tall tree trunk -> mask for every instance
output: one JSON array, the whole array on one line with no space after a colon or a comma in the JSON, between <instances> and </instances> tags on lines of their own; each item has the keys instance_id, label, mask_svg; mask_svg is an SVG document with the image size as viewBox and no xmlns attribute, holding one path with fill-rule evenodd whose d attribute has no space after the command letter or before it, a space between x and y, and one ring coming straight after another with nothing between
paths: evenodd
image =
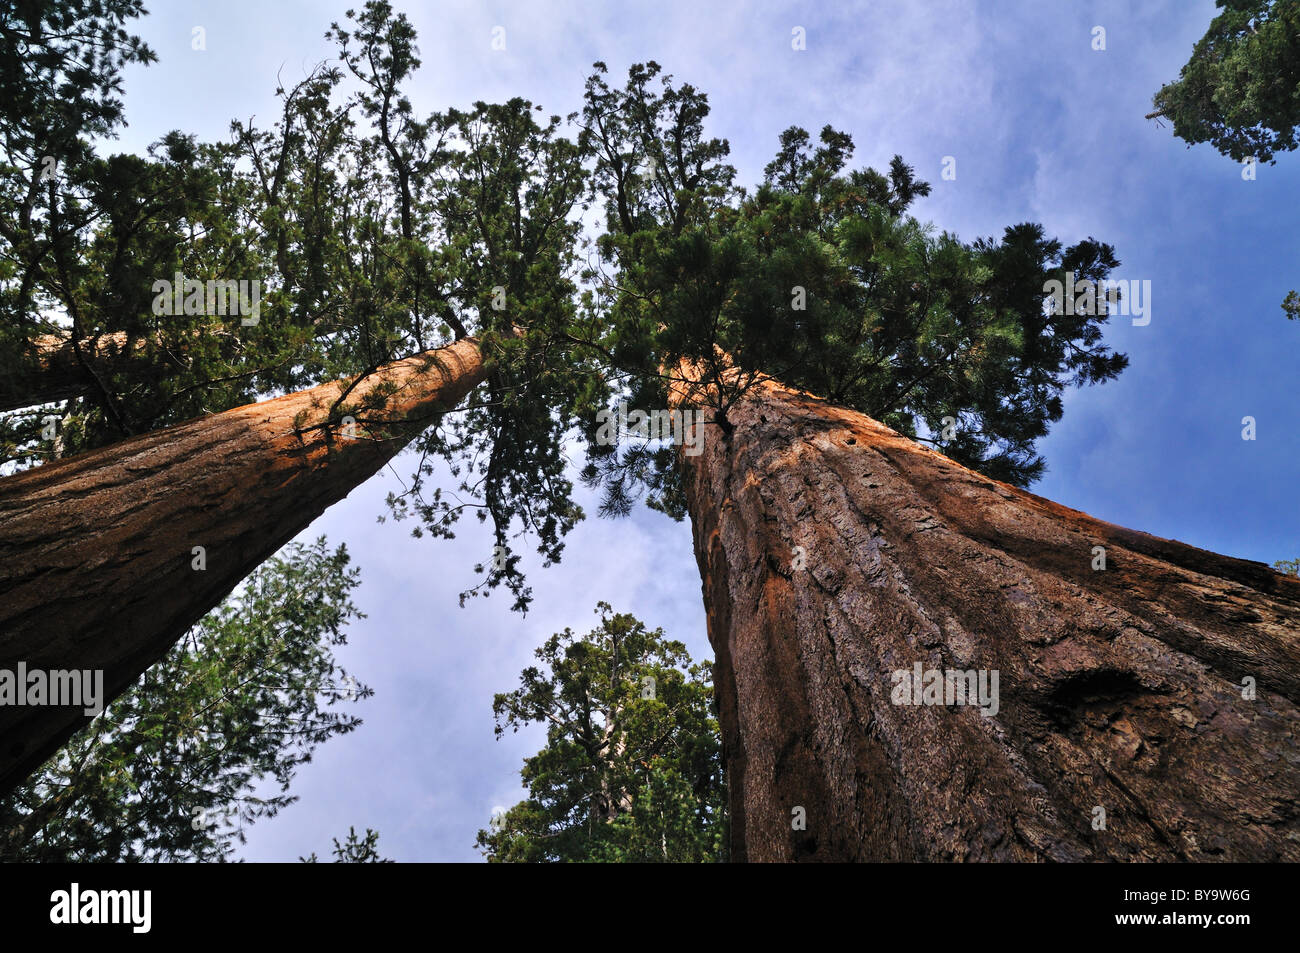
<instances>
[{"instance_id":1,"label":"tall tree trunk","mask_svg":"<svg viewBox=\"0 0 1300 953\"><path fill-rule=\"evenodd\" d=\"M93 385L91 377L79 360L71 338L54 335L43 335L35 340L35 354L15 356L7 360L0 376L0 412L77 397L90 391ZM119 332L81 342L83 354L93 355L92 360L106 370L107 360L125 345L126 333Z\"/></svg>"},{"instance_id":2,"label":"tall tree trunk","mask_svg":"<svg viewBox=\"0 0 1300 953\"><path fill-rule=\"evenodd\" d=\"M682 458L712 644L731 797L732 857L738 860L1300 860L1300 717L1300 582L1254 562L1230 558L1106 523L973 472L864 416L766 381L727 412L732 430L709 426L700 456ZM997 670L999 708L924 703L894 686L919 663L923 670Z\"/></svg>"},{"instance_id":3,"label":"tall tree trunk","mask_svg":"<svg viewBox=\"0 0 1300 953\"><path fill-rule=\"evenodd\" d=\"M96 390L95 376L108 377L127 343L128 336L124 331L81 339L76 346L68 335L42 335L34 339L34 353L7 355L0 367L0 412L8 411L86 395ZM237 342L237 334L214 325L208 328L195 328L192 333L197 337L202 334L220 335ZM135 339L134 347L139 350L151 342L147 337ZM154 335L155 344L161 339Z\"/></svg>"},{"instance_id":4,"label":"tall tree trunk","mask_svg":"<svg viewBox=\"0 0 1300 953\"><path fill-rule=\"evenodd\" d=\"M387 395L382 412L353 410L350 425L334 407L348 383L336 382L134 437L93 452L0 479L0 669L14 670L21 660L29 669L103 669L106 697L116 697L252 570L383 465L440 412L453 407L488 375L478 341L468 338L447 347L387 365L347 393L344 407L359 407L365 398ZM0 706L0 791L6 791L41 763L87 719L81 708ZM203 547L201 570L194 547Z\"/></svg>"}]
</instances>

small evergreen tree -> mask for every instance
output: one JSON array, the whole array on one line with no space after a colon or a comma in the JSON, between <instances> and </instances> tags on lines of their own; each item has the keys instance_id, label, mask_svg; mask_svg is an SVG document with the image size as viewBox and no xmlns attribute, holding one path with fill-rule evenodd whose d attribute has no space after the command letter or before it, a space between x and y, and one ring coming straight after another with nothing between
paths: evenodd
<instances>
[{"instance_id":1,"label":"small evergreen tree","mask_svg":"<svg viewBox=\"0 0 1300 953\"><path fill-rule=\"evenodd\" d=\"M272 816L297 798L286 793L298 766L308 761L317 745L360 726L360 720L333 707L373 694L336 664L332 648L346 643L345 626L362 615L349 598L360 579L343 545L330 552L323 536L309 546L295 543L255 571L239 591L202 619L168 653L40 769L0 802L0 856L7 860L84 862L226 860L245 839L245 828L259 818ZM279 793L264 793L274 783Z\"/></svg>"},{"instance_id":2,"label":"small evergreen tree","mask_svg":"<svg viewBox=\"0 0 1300 953\"><path fill-rule=\"evenodd\" d=\"M535 654L541 664L522 671L519 689L495 697L496 734L532 723L548 724L547 745L526 761L521 773L530 796L505 812L478 834L477 844L491 862L699 862L725 859L726 810L719 737L712 709L712 684L707 665L692 663L684 645L600 602L601 625L580 638L569 629L552 636Z\"/></svg>"},{"instance_id":3,"label":"small evergreen tree","mask_svg":"<svg viewBox=\"0 0 1300 953\"><path fill-rule=\"evenodd\" d=\"M333 838L334 846L335 863L392 863L393 861L380 856L377 845L379 833L367 827L364 837L358 837L354 827L350 827L349 833L345 841L341 843L337 838ZM317 856L314 852L307 857L299 857L300 861L307 863L318 863Z\"/></svg>"},{"instance_id":4,"label":"small evergreen tree","mask_svg":"<svg viewBox=\"0 0 1300 953\"><path fill-rule=\"evenodd\" d=\"M1190 144L1209 142L1222 154L1240 162L1252 158L1262 162L1275 162L1274 154L1297 148L1296 130L1300 125L1300 3L1295 0L1216 0L1220 11L1180 72L1179 79L1163 86L1154 96L1155 111L1147 118L1168 118L1173 124L1173 134Z\"/></svg>"}]
</instances>

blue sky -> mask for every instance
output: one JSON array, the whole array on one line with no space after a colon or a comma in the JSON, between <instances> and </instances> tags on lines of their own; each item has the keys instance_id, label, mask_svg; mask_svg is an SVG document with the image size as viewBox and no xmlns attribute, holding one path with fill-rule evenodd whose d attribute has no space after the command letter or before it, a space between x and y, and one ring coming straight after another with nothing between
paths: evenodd
<instances>
[{"instance_id":1,"label":"blue sky","mask_svg":"<svg viewBox=\"0 0 1300 953\"><path fill-rule=\"evenodd\" d=\"M1296 390L1300 324L1286 321L1279 302L1300 283L1300 156L1284 155L1247 182L1239 165L1203 145L1191 149L1144 116L1157 87L1173 78L1214 14L1213 0L1131 3L946 2L776 3L734 2L481 2L399 3L418 30L423 64L408 92L419 113L522 95L559 114L576 110L591 62L602 59L616 78L633 62L651 59L710 94L709 133L729 139L741 183L757 182L782 130L795 123L815 132L828 123L854 136L857 164L883 168L899 152L934 189L912 212L965 239L1000 235L1006 225L1035 220L1067 244L1090 235L1113 244L1122 263L1113 277L1152 282L1151 322L1143 328L1112 318L1106 343L1130 356L1130 367L1117 381L1067 395L1065 417L1040 446L1050 469L1033 491L1103 519L1231 555L1266 561L1300 556ZM364 579L356 600L369 617L355 624L341 659L377 695L359 704L364 726L323 746L294 783L301 802L249 829L246 860L287 860L328 847L351 826L379 829L383 853L400 860L475 860L474 836L494 808L520 799L519 765L541 743L541 728L493 741L491 696L510 689L544 637L566 626L586 632L602 599L687 643L696 658L711 658L689 528L645 509L620 522L590 518L571 535L563 565L530 573L536 600L528 616L515 615L501 596L457 606L456 593L475 582L472 566L492 553L489 534L467 523L455 541L415 540L403 524L375 522L397 477L387 469L322 516L304 535L346 541ZM348 8L347 2L155 2L138 28L161 62L126 73L127 128L118 148L138 152L173 127L210 139L225 138L231 118L273 120L277 72L288 83L333 53L321 34ZM1257 440L1241 439L1243 416L1257 421ZM205 28L206 50L191 49L193 27ZM495 26L505 27L506 50L490 48ZM939 177L945 156L956 159L956 179ZM790 48L795 26L806 31L806 50ZM1095 26L1105 28L1105 51L1092 49ZM393 466L405 478L412 462L400 457Z\"/></svg>"}]
</instances>

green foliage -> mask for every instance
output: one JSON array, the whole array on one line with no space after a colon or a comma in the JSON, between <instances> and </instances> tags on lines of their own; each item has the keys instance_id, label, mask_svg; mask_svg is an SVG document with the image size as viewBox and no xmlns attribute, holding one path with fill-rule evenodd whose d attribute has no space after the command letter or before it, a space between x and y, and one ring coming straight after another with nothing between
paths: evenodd
<instances>
[{"instance_id":1,"label":"green foliage","mask_svg":"<svg viewBox=\"0 0 1300 953\"><path fill-rule=\"evenodd\" d=\"M665 382L685 359L714 365L698 392L726 433L727 407L765 374L867 413L993 476L1026 485L1044 471L1033 444L1061 414L1063 388L1110 379L1126 362L1100 343L1104 315L1045 314L1043 283L1068 271L1099 280L1117 264L1110 246L1090 240L1066 248L1033 225L1014 225L1001 238L965 243L915 221L907 209L929 190L897 156L886 173L849 169L851 137L827 127L816 145L803 129L786 130L763 184L752 194L736 187L725 141L707 137L708 97L688 84L675 85L655 62L633 66L622 89L609 86L602 63L588 81L582 115L544 117L524 98L420 115L405 91L420 64L414 27L385 0L371 0L326 34L338 45L340 65L312 68L297 85L279 88L282 111L269 129L235 121L230 143L206 144L172 132L146 156L96 157L88 142L116 122L112 110L74 130L79 146L56 180L40 187L35 167L0 167L0 296L16 320L0 323L0 370L33 368L43 334L71 335L86 389L79 397L0 416L0 464L32 465L183 420L342 376L358 379L391 360L471 335L480 339L491 376L455 414L431 416L405 488L388 499L393 518L413 520L415 535L448 536L466 511L492 523L495 548L467 597L507 586L518 610L530 604L517 542L526 535L548 565L562 557L564 536L583 515L572 499L565 442L576 425L590 446L585 479L605 486L604 512L621 514L644 488L652 505L678 517L684 512L676 458L667 446L603 447L594 443L595 413L622 395L644 409L666 407ZM265 290L256 327L230 316L153 314L153 282L179 273L194 280L260 280ZM585 268L580 260L580 214L601 202L607 226ZM0 109L0 124L12 138L49 120L25 108ZM384 424L383 394L359 410L369 426ZM444 462L457 486L429 487L429 479ZM148 59L124 34L112 33L124 56ZM113 81L110 72L76 79L89 90ZM58 441L43 438L43 418L60 417ZM935 439L947 415L959 421L952 440ZM562 136L563 123L576 120L576 142ZM120 3L119 19L139 12L138 4Z\"/></svg>"},{"instance_id":2,"label":"green foliage","mask_svg":"<svg viewBox=\"0 0 1300 953\"><path fill-rule=\"evenodd\" d=\"M127 63L147 64L156 59L151 49L124 29L127 22L144 11L140 0L68 0L59 4L37 0L3 0L0 4L0 36L5 54L0 57L0 138L4 149L0 162L0 374L9 374L30 358L25 349L47 326L40 313L50 297L48 289L59 277L60 262L66 265L69 238L89 223L70 197L89 186L85 168L97 165L90 139L115 135L122 120L121 71ZM34 442L41 426L34 414L19 420L0 419L0 463L19 457L18 446Z\"/></svg>"},{"instance_id":3,"label":"green foliage","mask_svg":"<svg viewBox=\"0 0 1300 953\"><path fill-rule=\"evenodd\" d=\"M1272 564L1274 569L1281 573L1288 574L1295 576L1300 576L1300 559L1295 559L1291 560L1281 560L1277 561Z\"/></svg>"},{"instance_id":4,"label":"green foliage","mask_svg":"<svg viewBox=\"0 0 1300 953\"><path fill-rule=\"evenodd\" d=\"M1180 72L1179 79L1162 87L1154 96L1155 116L1171 119L1174 134L1189 144L1208 142L1221 153L1239 162L1253 157L1262 162L1275 162L1274 153L1292 150L1297 146L1296 130L1300 125L1300 0L1217 0L1218 13Z\"/></svg>"},{"instance_id":5,"label":"green foliage","mask_svg":"<svg viewBox=\"0 0 1300 953\"><path fill-rule=\"evenodd\" d=\"M414 217L414 232L431 251L425 260L423 295L435 304L435 316L458 337L479 336L494 365L488 381L462 413L443 418L414 443L420 459L410 485L387 500L394 519L416 519L415 535L451 537L457 520L467 511L492 524L496 555L478 566L483 582L462 594L461 601L505 584L514 596L514 608L523 610L531 600L511 541L528 532L547 566L561 558L564 536L583 515L572 499L564 443L572 418L592 391L592 369L568 357L567 340L575 309L576 242L580 225L577 214L586 183L577 146L560 135L562 118L554 115L540 124L533 104L519 97L502 104L475 103L469 111L452 109L430 118L425 128L433 144L427 154L434 170ZM440 459L460 482L454 494L425 487Z\"/></svg>"},{"instance_id":6,"label":"green foliage","mask_svg":"<svg viewBox=\"0 0 1300 953\"><path fill-rule=\"evenodd\" d=\"M631 66L624 90L611 89L604 80L608 67L598 61L586 83L582 130L578 144L594 163L592 183L595 194L605 199L608 232L630 235L647 228L664 227L677 235L689 224L707 222L725 203L736 170L721 161L730 151L726 140L706 139L702 124L709 111L707 96L688 84L675 87L660 65L652 61ZM660 80L660 90L651 88L654 79Z\"/></svg>"},{"instance_id":7,"label":"green foliage","mask_svg":"<svg viewBox=\"0 0 1300 953\"><path fill-rule=\"evenodd\" d=\"M349 597L359 578L343 545L331 552L322 537L310 546L295 543L254 572L239 591L207 615L155 665L0 804L0 855L6 860L83 862L225 860L245 838L244 829L259 818L272 816L296 799L285 794L298 766L309 760L316 746L359 725L361 720L332 709L337 704L373 694L336 664L331 648L346 643L346 623L362 616Z\"/></svg>"},{"instance_id":8,"label":"green foliage","mask_svg":"<svg viewBox=\"0 0 1300 953\"><path fill-rule=\"evenodd\" d=\"M0 415L0 464L35 465L185 420L341 377L358 379L387 363L473 334L493 366L490 379L457 415L443 417L417 442L413 477L391 501L393 517L417 519L415 533L446 537L465 510L491 521L501 558L483 564L483 581L464 596L507 585L520 609L530 600L512 545L528 533L548 563L560 559L563 536L583 515L573 501L563 444L575 408L597 391L590 369L565 355L566 334L575 309L576 241L585 180L579 147L560 135L561 116L542 119L525 99L419 116L404 90L420 64L414 28L385 1L372 0L325 34L338 45L340 65L312 67L300 82L277 89L282 111L269 128L233 121L231 142L210 145L173 132L141 156L96 157L88 141L116 122L114 111L69 132L79 144L53 180L36 188L40 170L29 163L0 167L0 297L15 320L0 322L0 374L38 368L42 343L51 334L74 340L83 395ZM246 327L238 315L154 314L155 283L179 274L190 280L258 280L263 290L258 324ZM0 127L12 138L49 125L49 116L13 104L0 108ZM425 488L436 461L446 460L459 482L454 495ZM382 428L387 414L378 390L364 408L352 408L369 426ZM77 76L88 91L109 85L116 74ZM144 62L151 57L114 33L110 39ZM121 19L142 12L136 3L109 4ZM42 433L47 414L59 419L57 441ZM75 5L81 26L92 21L93 5ZM29 42L57 48L62 41L43 34Z\"/></svg>"},{"instance_id":9,"label":"green foliage","mask_svg":"<svg viewBox=\"0 0 1300 953\"><path fill-rule=\"evenodd\" d=\"M1118 263L1111 247L1090 238L1067 248L1031 223L1006 228L1003 238L964 243L905 214L912 202L930 191L897 156L886 175L871 169L847 171L854 144L849 136L826 126L815 149L804 129L787 129L761 186L752 194L732 186L726 143L704 138L707 98L663 76L659 95L647 90L647 80L660 74L654 63L631 68L625 90L615 93L603 82L603 64L589 82L582 138L598 164L593 183L607 210L607 232L599 239L602 256L613 272L592 268L581 333L592 355L623 372L604 395L607 403L625 395L633 407L666 408L666 385L684 359L704 367L694 398L718 412L719 438L728 432L727 410L759 377L768 376L860 411L991 476L1024 486L1041 476L1044 466L1033 445L1061 415L1064 387L1108 381L1127 365L1101 342L1107 303L1090 314L1059 314L1046 307L1046 282L1073 270L1077 279L1103 280ZM594 416L585 421L590 453L585 479L605 487L604 511L626 513L638 489L648 488L651 505L679 515L682 510L674 457L666 448L598 446ZM649 177L626 171L646 157L667 157ZM952 440L938 439L946 415L957 421Z\"/></svg>"},{"instance_id":10,"label":"green foliage","mask_svg":"<svg viewBox=\"0 0 1300 953\"><path fill-rule=\"evenodd\" d=\"M55 338L75 341L74 369L84 385L81 396L0 416L0 461L29 466L345 373L361 365L356 342L369 331L343 311L343 303L358 296L340 260L354 234L363 189L359 182L337 182L332 166L342 161L347 115L328 103L340 72L319 68L282 97L285 115L272 133L235 125L232 144L203 144L177 131L164 136L143 155L96 155L92 140L111 134L120 117L117 73L123 62L149 62L154 56L116 24L143 11L139 3L117 3L19 4L61 10L55 23L18 32L31 60L5 57L5 71L34 61L54 64L43 81L61 89L60 96L8 99L0 107L0 132L11 145L8 162L0 165L0 329L0 372L18 377L37 368L43 343ZM259 281L263 292L257 324L245 326L237 314L155 314L156 281L173 282L177 273L192 281ZM84 122L60 122L67 100L99 102ZM58 441L41 439L41 419L49 413L60 419ZM111 10L112 29L98 25Z\"/></svg>"},{"instance_id":11,"label":"green foliage","mask_svg":"<svg viewBox=\"0 0 1300 953\"><path fill-rule=\"evenodd\" d=\"M354 827L350 827L349 834L342 844L337 838L333 838L334 846L335 863L391 863L394 861L380 857L377 845L379 834L372 829L367 828L364 837L358 837ZM300 857L299 861L307 863L318 863L317 856L314 852L307 857Z\"/></svg>"},{"instance_id":12,"label":"green foliage","mask_svg":"<svg viewBox=\"0 0 1300 953\"><path fill-rule=\"evenodd\" d=\"M725 795L717 724L712 713L712 686L707 665L692 665L685 647L626 614L613 614L610 605L599 603L600 626L580 638L568 629L551 637L535 653L540 664L523 670L518 690L495 697L496 734L534 723L547 723L547 743L538 754L526 759L521 774L530 796L493 820L492 829L479 831L477 844L492 862L694 862L724 860L726 837Z\"/></svg>"},{"instance_id":13,"label":"green foliage","mask_svg":"<svg viewBox=\"0 0 1300 953\"><path fill-rule=\"evenodd\" d=\"M5 118L3 130L6 157L21 156L27 160L46 155L62 155L83 136L111 134L122 123L121 70L128 63L148 64L157 57L138 37L127 35L124 25L144 12L142 0L3 0L0 4L0 36L4 40L5 56L0 59L0 107Z\"/></svg>"}]
</instances>

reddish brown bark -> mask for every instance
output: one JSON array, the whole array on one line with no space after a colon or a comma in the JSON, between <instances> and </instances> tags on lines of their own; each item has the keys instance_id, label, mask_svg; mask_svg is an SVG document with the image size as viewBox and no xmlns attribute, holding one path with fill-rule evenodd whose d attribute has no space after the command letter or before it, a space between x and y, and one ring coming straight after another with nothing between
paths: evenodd
<instances>
[{"instance_id":1,"label":"reddish brown bark","mask_svg":"<svg viewBox=\"0 0 1300 953\"><path fill-rule=\"evenodd\" d=\"M103 669L106 696L114 698L245 576L392 457L440 411L453 407L488 375L478 342L467 338L448 347L388 365L349 392L344 406L359 407L367 395L389 394L382 413L354 411L356 439L347 439L339 411L330 412L346 383L337 382L131 438L105 448L0 480L0 668L13 669L20 660L30 669ZM37 766L87 720L79 708L0 706L0 789L6 790ZM192 569L196 545L205 548L206 570Z\"/></svg>"},{"instance_id":2,"label":"reddish brown bark","mask_svg":"<svg viewBox=\"0 0 1300 953\"><path fill-rule=\"evenodd\" d=\"M700 457L682 459L713 648L731 795L732 851L736 860L1300 860L1300 744L1300 582L1264 567L1116 526L981 476L859 414L769 382L758 386L729 411L730 435L710 425ZM894 671L924 669L999 670L999 710L990 718L971 706L894 704ZM1093 570L1094 546L1105 547L1106 569ZM1258 682L1255 701L1242 698L1247 676ZM806 811L806 830L795 830L794 809ZM1093 829L1097 806L1105 809L1105 829Z\"/></svg>"}]
</instances>

